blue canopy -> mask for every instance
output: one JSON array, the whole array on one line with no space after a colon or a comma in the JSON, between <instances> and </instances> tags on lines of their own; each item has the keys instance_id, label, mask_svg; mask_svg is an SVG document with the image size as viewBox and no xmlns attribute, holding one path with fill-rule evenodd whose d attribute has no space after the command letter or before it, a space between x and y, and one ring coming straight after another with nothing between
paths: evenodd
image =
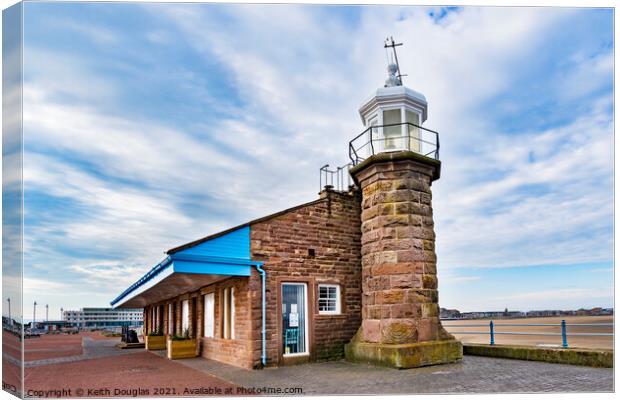
<instances>
[{"instance_id":1,"label":"blue canopy","mask_svg":"<svg viewBox=\"0 0 620 400\"><path fill-rule=\"evenodd\" d=\"M250 226L245 226L209 239L168 255L165 259L154 267L136 282L130 286L110 303L115 307L130 308L143 307L148 304L171 298L232 276L250 276L252 266L263 264L250 259Z\"/></svg>"}]
</instances>

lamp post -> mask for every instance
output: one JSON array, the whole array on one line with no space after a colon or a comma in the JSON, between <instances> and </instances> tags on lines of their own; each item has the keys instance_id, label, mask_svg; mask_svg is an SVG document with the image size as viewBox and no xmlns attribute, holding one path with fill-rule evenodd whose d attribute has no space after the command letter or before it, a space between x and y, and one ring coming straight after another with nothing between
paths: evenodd
<instances>
[{"instance_id":1,"label":"lamp post","mask_svg":"<svg viewBox=\"0 0 620 400\"><path fill-rule=\"evenodd\" d=\"M31 327L31 331L33 331L35 326L36 320L36 309L37 303L38 302L34 301L33 314L33 319Z\"/></svg>"},{"instance_id":2,"label":"lamp post","mask_svg":"<svg viewBox=\"0 0 620 400\"><path fill-rule=\"evenodd\" d=\"M8 314L9 326L12 326L11 309L11 301L10 296L8 299L7 297L8 307Z\"/></svg>"},{"instance_id":3,"label":"lamp post","mask_svg":"<svg viewBox=\"0 0 620 400\"><path fill-rule=\"evenodd\" d=\"M48 313L49 309L49 305L47 303L46 306L46 316L45 320L46 322L49 321Z\"/></svg>"}]
</instances>

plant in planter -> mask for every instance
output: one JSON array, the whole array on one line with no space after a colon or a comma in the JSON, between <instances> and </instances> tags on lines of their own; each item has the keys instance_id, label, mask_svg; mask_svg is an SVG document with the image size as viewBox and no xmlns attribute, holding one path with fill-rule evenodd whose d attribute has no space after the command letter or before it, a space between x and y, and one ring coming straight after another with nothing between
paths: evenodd
<instances>
[{"instance_id":1,"label":"plant in planter","mask_svg":"<svg viewBox=\"0 0 620 400\"><path fill-rule=\"evenodd\" d=\"M168 339L167 344L167 355L169 359L173 359L186 358L196 357L197 353L196 340L189 337L189 331L190 330L186 329L182 336L173 335Z\"/></svg>"},{"instance_id":2,"label":"plant in planter","mask_svg":"<svg viewBox=\"0 0 620 400\"><path fill-rule=\"evenodd\" d=\"M150 332L145 338L145 346L147 350L162 350L166 349L166 339L164 335L163 336L163 331L161 327L159 327L154 331Z\"/></svg>"}]
</instances>

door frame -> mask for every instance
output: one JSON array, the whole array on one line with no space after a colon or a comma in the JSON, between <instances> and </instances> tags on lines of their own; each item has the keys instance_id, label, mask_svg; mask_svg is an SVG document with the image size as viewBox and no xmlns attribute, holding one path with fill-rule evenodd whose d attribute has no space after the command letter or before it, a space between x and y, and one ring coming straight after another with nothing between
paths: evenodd
<instances>
[{"instance_id":1,"label":"door frame","mask_svg":"<svg viewBox=\"0 0 620 400\"><path fill-rule=\"evenodd\" d=\"M277 303L276 307L277 311L276 315L277 323L278 363L282 365L296 364L306 362L314 359L314 355L313 351L314 345L314 289L314 278L302 277L278 277L276 281L277 287ZM283 346L282 301L282 285L286 283L298 284L302 283L306 284L306 332L307 352L299 355L290 355L284 356Z\"/></svg>"}]
</instances>

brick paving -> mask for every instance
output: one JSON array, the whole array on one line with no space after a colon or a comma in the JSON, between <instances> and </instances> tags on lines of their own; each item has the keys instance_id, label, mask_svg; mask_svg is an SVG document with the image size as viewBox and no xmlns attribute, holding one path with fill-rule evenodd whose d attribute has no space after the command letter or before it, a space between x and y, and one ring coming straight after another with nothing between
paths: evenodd
<instances>
[{"instance_id":1,"label":"brick paving","mask_svg":"<svg viewBox=\"0 0 620 400\"><path fill-rule=\"evenodd\" d=\"M148 396L160 396L153 393L155 387L174 388L176 396L205 395L209 393L182 393L186 388L194 390L207 387L231 388L301 388L304 395L331 394L400 394L431 393L525 393L548 392L613 392L613 370L609 369L483 357L466 356L461 363L405 370L398 370L338 361L259 370L247 370L210 360L199 358L171 361L166 359L164 352L148 352L143 349L121 350L113 346L118 340L94 340L88 337L83 337L84 353L80 356L55 358L27 362L28 366L25 371L27 389L46 390L52 389L71 388L74 397L78 388L149 389ZM5 353L3 363L6 368L8 358Z\"/></svg>"},{"instance_id":2,"label":"brick paving","mask_svg":"<svg viewBox=\"0 0 620 400\"><path fill-rule=\"evenodd\" d=\"M213 361L198 358L174 361L213 375L243 387L263 387L282 388L301 387L305 395L332 394L400 394L431 393L518 393L553 392L613 392L613 369L584 367L568 365L484 357L466 356L461 363L404 370L399 370L338 361L250 371L237 368Z\"/></svg>"},{"instance_id":3,"label":"brick paving","mask_svg":"<svg viewBox=\"0 0 620 400\"><path fill-rule=\"evenodd\" d=\"M232 394L236 394L235 385L213 376L185 366L177 364L142 349L139 354L129 354L120 350L118 355L52 365L39 366L25 369L25 383L26 397L125 397L144 396L151 397L174 396L205 396L205 390L219 390L222 396L228 388Z\"/></svg>"},{"instance_id":4,"label":"brick paving","mask_svg":"<svg viewBox=\"0 0 620 400\"><path fill-rule=\"evenodd\" d=\"M87 360L112 356L128 354L145 351L142 349L128 349L120 350L114 346L120 342L118 338L109 339L105 340L100 338L94 339L88 336L82 336L82 350L81 354L62 357L56 357L25 362L25 368L40 366Z\"/></svg>"},{"instance_id":5,"label":"brick paving","mask_svg":"<svg viewBox=\"0 0 620 400\"><path fill-rule=\"evenodd\" d=\"M76 356L81 356L83 351L82 340L82 335L72 335L62 334L54 335L50 334L24 340L24 349L25 359L27 363L31 361L53 358Z\"/></svg>"}]
</instances>

